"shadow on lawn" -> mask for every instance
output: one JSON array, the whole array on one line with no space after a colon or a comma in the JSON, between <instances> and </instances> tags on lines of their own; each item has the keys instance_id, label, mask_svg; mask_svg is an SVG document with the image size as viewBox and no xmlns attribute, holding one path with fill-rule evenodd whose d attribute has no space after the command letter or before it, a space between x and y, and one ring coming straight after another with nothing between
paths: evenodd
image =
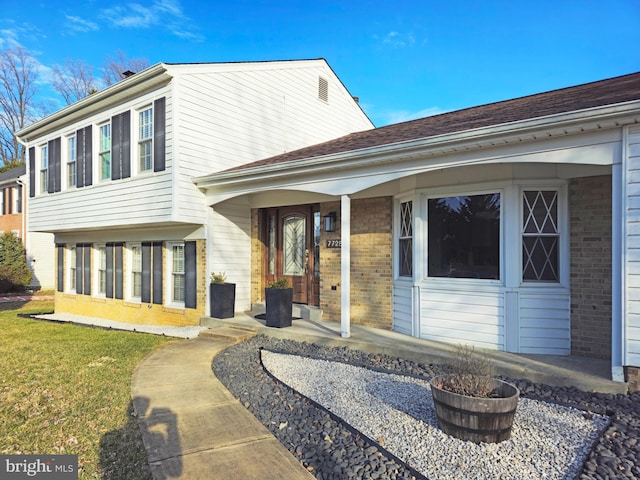
<instances>
[{"instance_id":1,"label":"shadow on lawn","mask_svg":"<svg viewBox=\"0 0 640 480\"><path fill-rule=\"evenodd\" d=\"M145 397L135 397L128 407L128 415L129 421L121 428L108 432L100 440L100 465L103 480L167 480L180 477L182 473L181 446L177 428L177 415L170 410L155 408L148 412L149 406L149 399Z\"/></svg>"}]
</instances>

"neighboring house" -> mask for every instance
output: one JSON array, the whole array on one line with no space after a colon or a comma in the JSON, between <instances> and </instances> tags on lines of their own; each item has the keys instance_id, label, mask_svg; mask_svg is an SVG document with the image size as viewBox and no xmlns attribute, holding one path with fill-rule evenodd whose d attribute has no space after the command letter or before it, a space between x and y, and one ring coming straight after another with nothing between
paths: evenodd
<instances>
[{"instance_id":1,"label":"neighboring house","mask_svg":"<svg viewBox=\"0 0 640 480\"><path fill-rule=\"evenodd\" d=\"M238 305L250 304L250 285L242 280L251 275L249 222L243 214L248 202L216 212L207 205L204 194L192 183L192 178L326 141L348 133L372 128L371 122L324 60L236 63L158 64L85 98L17 132L28 153L29 199L28 231L54 233L56 285L55 311L150 324L195 325L207 313L209 273L225 271L229 282L238 281ZM241 215L235 218L233 209L240 209Z\"/></svg>"},{"instance_id":2,"label":"neighboring house","mask_svg":"<svg viewBox=\"0 0 640 480\"><path fill-rule=\"evenodd\" d=\"M36 289L53 289L55 277L53 254L53 238L52 234L38 233L28 234L26 226L26 192L27 186L26 166L22 165L7 171L0 173L0 234L10 231L23 241L27 255L27 262L33 273L30 287Z\"/></svg>"},{"instance_id":3,"label":"neighboring house","mask_svg":"<svg viewBox=\"0 0 640 480\"><path fill-rule=\"evenodd\" d=\"M253 242L251 257L242 257L246 274L239 282L241 289L251 288L253 302L262 301L265 282L275 276L288 276L295 284L297 301L320 307L325 317L342 320L342 336L350 336L350 322L390 329L424 339L473 345L512 352L586 356L611 359L613 379L640 381L640 72L635 74L467 109L352 134L338 139L195 179L217 216L244 225Z\"/></svg>"}]
</instances>

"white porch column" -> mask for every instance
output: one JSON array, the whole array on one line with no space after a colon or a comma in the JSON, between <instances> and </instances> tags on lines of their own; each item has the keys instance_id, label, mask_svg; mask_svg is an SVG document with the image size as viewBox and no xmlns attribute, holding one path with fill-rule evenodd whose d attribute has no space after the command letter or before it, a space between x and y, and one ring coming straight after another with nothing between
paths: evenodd
<instances>
[{"instance_id":1,"label":"white porch column","mask_svg":"<svg viewBox=\"0 0 640 480\"><path fill-rule=\"evenodd\" d=\"M350 328L350 246L351 228L350 223L351 201L349 195L341 195L341 214L340 218L341 234L341 336L348 339L351 335Z\"/></svg>"},{"instance_id":2,"label":"white porch column","mask_svg":"<svg viewBox=\"0 0 640 480\"><path fill-rule=\"evenodd\" d=\"M611 364L612 380L624 382L623 362L624 358L624 322L626 313L625 308L626 297L625 292L624 264L623 259L626 255L625 227L626 223L623 206L626 201L624 197L626 193L625 177L622 164L613 164L612 169L612 300L612 341Z\"/></svg>"}]
</instances>

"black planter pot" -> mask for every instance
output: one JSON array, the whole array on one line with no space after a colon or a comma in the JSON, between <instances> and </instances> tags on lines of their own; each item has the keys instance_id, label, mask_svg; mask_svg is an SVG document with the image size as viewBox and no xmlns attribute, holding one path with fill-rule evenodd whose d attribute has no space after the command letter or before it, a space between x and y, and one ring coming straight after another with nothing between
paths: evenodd
<instances>
[{"instance_id":1,"label":"black planter pot","mask_svg":"<svg viewBox=\"0 0 640 480\"><path fill-rule=\"evenodd\" d=\"M438 425L442 431L458 439L478 443L497 443L509 439L519 398L519 389L510 383L494 379L495 390L497 397L488 398L467 396L454 393L439 387L441 377L436 376L430 382L431 390L437 417Z\"/></svg>"},{"instance_id":2,"label":"black planter pot","mask_svg":"<svg viewBox=\"0 0 640 480\"><path fill-rule=\"evenodd\" d=\"M279 328L292 326L292 309L293 289L291 288L284 289L276 288L265 288L266 306L266 326Z\"/></svg>"},{"instance_id":3,"label":"black planter pot","mask_svg":"<svg viewBox=\"0 0 640 480\"><path fill-rule=\"evenodd\" d=\"M216 318L234 318L235 294L236 285L233 283L224 283L220 284L210 284L210 316Z\"/></svg>"}]
</instances>

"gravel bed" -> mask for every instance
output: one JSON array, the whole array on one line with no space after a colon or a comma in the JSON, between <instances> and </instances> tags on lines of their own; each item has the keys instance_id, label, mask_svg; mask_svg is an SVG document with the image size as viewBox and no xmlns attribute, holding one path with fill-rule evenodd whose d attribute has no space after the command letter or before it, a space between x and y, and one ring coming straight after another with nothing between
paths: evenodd
<instances>
[{"instance_id":1,"label":"gravel bed","mask_svg":"<svg viewBox=\"0 0 640 480\"><path fill-rule=\"evenodd\" d=\"M437 459L431 470L404 462L398 457L408 458L406 452L390 453L388 433L372 442L354 428L272 377L264 369L260 360L260 349L343 363L375 371L425 379L447 371L445 366L421 364L380 354L369 354L344 347L330 348L260 335L250 340L227 349L216 357L213 365L214 373L227 387L317 479L380 478L406 479L425 478L424 472L430 479L449 478L556 478L557 473L534 474L522 471L517 474L500 474L488 466L475 467L465 472L450 475L438 469ZM574 460L565 472L565 478L585 479L640 478L640 394L622 395L587 393L572 387L562 388L503 378L516 384L524 398L573 407L592 414L596 420L600 414L610 416L610 422L583 463L582 458ZM439 460L441 465L450 464L452 458L464 459L477 445L456 441L459 452L448 447L446 456ZM384 395L385 383L369 386L370 394ZM414 383L403 380L405 386L404 393L411 397L415 394ZM406 411L408 415L419 415L417 411ZM566 410L560 407L554 407L565 414ZM536 402L529 402L533 405L547 405ZM411 438L421 438L412 433ZM417 402L410 402L419 409ZM510 440L497 445L509 444Z\"/></svg>"}]
</instances>

